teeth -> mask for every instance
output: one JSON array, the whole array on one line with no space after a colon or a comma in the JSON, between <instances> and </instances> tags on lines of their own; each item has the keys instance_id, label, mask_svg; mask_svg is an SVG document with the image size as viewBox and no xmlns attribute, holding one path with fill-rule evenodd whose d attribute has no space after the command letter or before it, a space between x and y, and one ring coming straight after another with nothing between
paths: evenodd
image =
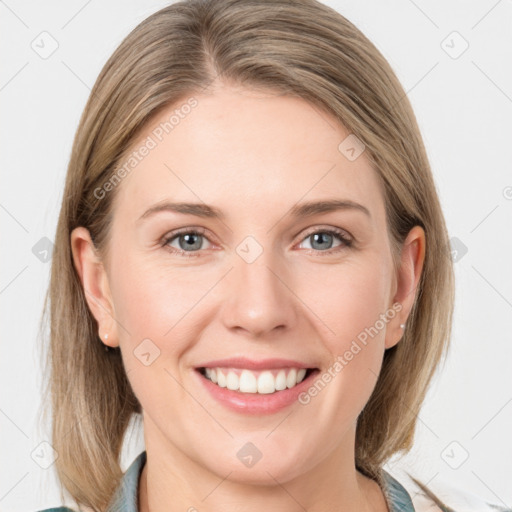
<instances>
[{"instance_id":1,"label":"teeth","mask_svg":"<svg viewBox=\"0 0 512 512\"><path fill-rule=\"evenodd\" d=\"M286 384L287 380L286 378L286 374L284 370L280 370L276 377L275 384L275 389L279 391L282 390L286 389Z\"/></svg>"},{"instance_id":2,"label":"teeth","mask_svg":"<svg viewBox=\"0 0 512 512\"><path fill-rule=\"evenodd\" d=\"M254 393L258 392L258 382L254 374L247 370L243 370L240 376L239 383L239 388L238 388L241 392L248 393Z\"/></svg>"},{"instance_id":3,"label":"teeth","mask_svg":"<svg viewBox=\"0 0 512 512\"><path fill-rule=\"evenodd\" d=\"M232 370L224 368L205 368L205 376L211 381L219 386L227 389L244 393L270 394L279 391L292 388L304 379L306 372L305 368L297 368L274 370L267 370L260 372L255 372L245 369L240 372L240 370Z\"/></svg>"},{"instance_id":4,"label":"teeth","mask_svg":"<svg viewBox=\"0 0 512 512\"><path fill-rule=\"evenodd\" d=\"M226 387L231 390L235 390L235 391L239 389L239 377L234 372L230 372L227 374L226 381Z\"/></svg>"},{"instance_id":5,"label":"teeth","mask_svg":"<svg viewBox=\"0 0 512 512\"><path fill-rule=\"evenodd\" d=\"M269 394L275 392L275 379L270 371L263 371L258 378L258 393L263 394Z\"/></svg>"},{"instance_id":6,"label":"teeth","mask_svg":"<svg viewBox=\"0 0 512 512\"><path fill-rule=\"evenodd\" d=\"M291 369L286 379L286 384L288 388L292 388L295 384L296 386L297 378L297 372L295 369Z\"/></svg>"},{"instance_id":7,"label":"teeth","mask_svg":"<svg viewBox=\"0 0 512 512\"><path fill-rule=\"evenodd\" d=\"M217 385L221 387L226 387L226 377L223 372L219 370L219 371L215 372L217 373L217 378L218 380ZM214 369L213 371L215 371Z\"/></svg>"}]
</instances>

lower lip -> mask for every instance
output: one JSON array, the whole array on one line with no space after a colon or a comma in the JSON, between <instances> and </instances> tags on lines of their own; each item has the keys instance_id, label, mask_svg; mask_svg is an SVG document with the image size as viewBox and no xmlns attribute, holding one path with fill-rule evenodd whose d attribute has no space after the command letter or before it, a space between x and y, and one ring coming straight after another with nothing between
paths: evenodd
<instances>
[{"instance_id":1,"label":"lower lip","mask_svg":"<svg viewBox=\"0 0 512 512\"><path fill-rule=\"evenodd\" d=\"M228 408L237 412L248 414L270 414L275 413L289 406L297 401L298 396L308 388L317 374L318 370L313 371L301 382L292 388L268 394L246 393L235 391L220 387L209 380L196 370L195 372L202 383L205 387L216 400Z\"/></svg>"}]
</instances>

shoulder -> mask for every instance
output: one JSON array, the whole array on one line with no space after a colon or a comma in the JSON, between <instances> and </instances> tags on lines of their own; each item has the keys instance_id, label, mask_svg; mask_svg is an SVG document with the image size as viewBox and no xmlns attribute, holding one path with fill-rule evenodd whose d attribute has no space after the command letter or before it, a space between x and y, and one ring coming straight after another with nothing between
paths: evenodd
<instances>
[{"instance_id":1,"label":"shoulder","mask_svg":"<svg viewBox=\"0 0 512 512\"><path fill-rule=\"evenodd\" d=\"M138 488L138 483L141 473L146 461L146 451L144 450L136 457L125 472L121 481L114 495L110 504L107 509L109 512L129 510L137 510L133 504L137 502ZM59 507L43 509L37 512L77 512L79 511L61 505ZM93 509L82 505L80 509L81 512L94 512Z\"/></svg>"},{"instance_id":2,"label":"shoulder","mask_svg":"<svg viewBox=\"0 0 512 512\"><path fill-rule=\"evenodd\" d=\"M49 508L42 510L36 512L75 512L75 511L67 507L60 506L58 507Z\"/></svg>"},{"instance_id":3,"label":"shoulder","mask_svg":"<svg viewBox=\"0 0 512 512\"><path fill-rule=\"evenodd\" d=\"M59 505L59 506L38 510L37 512L95 512L92 508L82 505L79 509L71 508L68 507L63 505Z\"/></svg>"},{"instance_id":4,"label":"shoulder","mask_svg":"<svg viewBox=\"0 0 512 512\"><path fill-rule=\"evenodd\" d=\"M411 496L415 512L493 512L512 512L512 509L505 504L492 503L479 496L451 485L444 481L438 481L427 484L406 473L404 474L400 473L397 477L403 486Z\"/></svg>"}]
</instances>

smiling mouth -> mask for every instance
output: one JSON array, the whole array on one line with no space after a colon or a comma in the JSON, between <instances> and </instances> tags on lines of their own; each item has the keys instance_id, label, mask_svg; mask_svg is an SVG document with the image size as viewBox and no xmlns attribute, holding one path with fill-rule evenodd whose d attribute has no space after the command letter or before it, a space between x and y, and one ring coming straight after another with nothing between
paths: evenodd
<instances>
[{"instance_id":1,"label":"smiling mouth","mask_svg":"<svg viewBox=\"0 0 512 512\"><path fill-rule=\"evenodd\" d=\"M218 367L202 367L197 369L202 376L219 387L239 392L243 394L271 394L293 388L306 379L318 369L312 368L286 368L257 371L247 369Z\"/></svg>"}]
</instances>

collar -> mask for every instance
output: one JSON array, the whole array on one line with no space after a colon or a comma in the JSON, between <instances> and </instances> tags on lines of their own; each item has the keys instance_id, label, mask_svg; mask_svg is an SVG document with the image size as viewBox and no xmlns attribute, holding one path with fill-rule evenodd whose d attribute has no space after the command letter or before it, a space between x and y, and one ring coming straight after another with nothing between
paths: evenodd
<instances>
[{"instance_id":1,"label":"collar","mask_svg":"<svg viewBox=\"0 0 512 512\"><path fill-rule=\"evenodd\" d=\"M109 512L138 512L138 488L140 475L147 459L146 451L142 451L135 459L126 471L110 505L107 510ZM383 469L383 477L384 493L387 499L390 512L414 512L414 507L409 494L403 486L393 477Z\"/></svg>"}]
</instances>

